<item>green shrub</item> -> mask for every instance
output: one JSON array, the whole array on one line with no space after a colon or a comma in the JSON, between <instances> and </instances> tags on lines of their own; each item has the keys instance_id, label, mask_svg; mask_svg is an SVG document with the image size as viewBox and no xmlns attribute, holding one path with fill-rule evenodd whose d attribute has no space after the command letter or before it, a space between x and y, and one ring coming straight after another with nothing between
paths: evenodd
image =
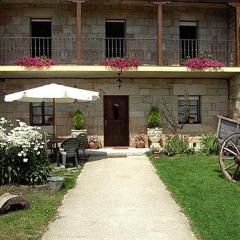
<instances>
[{"instance_id":1,"label":"green shrub","mask_svg":"<svg viewBox=\"0 0 240 240\"><path fill-rule=\"evenodd\" d=\"M215 155L219 154L220 149L220 145L219 144L215 133L211 132L210 132L202 135L201 140L201 151L208 155Z\"/></svg>"},{"instance_id":2,"label":"green shrub","mask_svg":"<svg viewBox=\"0 0 240 240\"><path fill-rule=\"evenodd\" d=\"M75 129L78 130L82 129L84 126L85 122L85 118L83 114L80 110L78 110L74 113L73 120L73 124Z\"/></svg>"},{"instance_id":3,"label":"green shrub","mask_svg":"<svg viewBox=\"0 0 240 240\"><path fill-rule=\"evenodd\" d=\"M177 135L176 136L168 138L167 142L163 149L161 153L168 156L173 156L179 154L190 154L194 153L194 149L190 148L187 142L186 142L181 138Z\"/></svg>"},{"instance_id":4,"label":"green shrub","mask_svg":"<svg viewBox=\"0 0 240 240\"><path fill-rule=\"evenodd\" d=\"M161 117L160 112L158 107L152 107L150 110L150 111L147 117L147 123L149 128L156 128L160 127L161 121Z\"/></svg>"}]
</instances>

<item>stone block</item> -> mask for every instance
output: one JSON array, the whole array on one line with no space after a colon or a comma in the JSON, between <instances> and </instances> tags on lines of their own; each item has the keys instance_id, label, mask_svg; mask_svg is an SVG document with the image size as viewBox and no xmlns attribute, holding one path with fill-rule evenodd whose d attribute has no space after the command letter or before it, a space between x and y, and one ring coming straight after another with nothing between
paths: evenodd
<instances>
[{"instance_id":1,"label":"stone block","mask_svg":"<svg viewBox=\"0 0 240 240\"><path fill-rule=\"evenodd\" d=\"M129 116L132 117L144 117L144 112L136 111L137 112L133 111L130 111Z\"/></svg>"},{"instance_id":2,"label":"stone block","mask_svg":"<svg viewBox=\"0 0 240 240\"><path fill-rule=\"evenodd\" d=\"M53 34L62 34L63 32L63 26L61 25L54 25L53 24L52 29Z\"/></svg>"},{"instance_id":3,"label":"stone block","mask_svg":"<svg viewBox=\"0 0 240 240\"><path fill-rule=\"evenodd\" d=\"M221 96L225 95L226 97L228 95L228 91L227 88L222 88L224 89L217 89L217 95Z\"/></svg>"},{"instance_id":4,"label":"stone block","mask_svg":"<svg viewBox=\"0 0 240 240\"><path fill-rule=\"evenodd\" d=\"M140 90L139 94L142 95L149 95L150 93L150 89L140 89Z\"/></svg>"},{"instance_id":5,"label":"stone block","mask_svg":"<svg viewBox=\"0 0 240 240\"><path fill-rule=\"evenodd\" d=\"M192 85L186 84L174 84L173 87L173 94L176 95L185 95L187 90L189 95L206 95L207 93L207 89L206 85L200 84L190 84Z\"/></svg>"},{"instance_id":6,"label":"stone block","mask_svg":"<svg viewBox=\"0 0 240 240\"><path fill-rule=\"evenodd\" d=\"M134 104L130 103L129 106L129 112L134 112L139 110L138 107L139 104L141 104L141 103L137 104L136 103Z\"/></svg>"},{"instance_id":7,"label":"stone block","mask_svg":"<svg viewBox=\"0 0 240 240\"><path fill-rule=\"evenodd\" d=\"M170 95L170 89L166 88L155 88L151 90L152 95L155 96L166 96Z\"/></svg>"},{"instance_id":8,"label":"stone block","mask_svg":"<svg viewBox=\"0 0 240 240\"><path fill-rule=\"evenodd\" d=\"M144 96L129 96L129 102L130 104L141 103L143 102Z\"/></svg>"},{"instance_id":9,"label":"stone block","mask_svg":"<svg viewBox=\"0 0 240 240\"><path fill-rule=\"evenodd\" d=\"M76 25L77 24L77 20L76 17L68 17L67 21L69 25Z\"/></svg>"},{"instance_id":10,"label":"stone block","mask_svg":"<svg viewBox=\"0 0 240 240\"><path fill-rule=\"evenodd\" d=\"M63 33L69 34L74 32L75 31L72 26L68 26L67 25L63 26Z\"/></svg>"},{"instance_id":11,"label":"stone block","mask_svg":"<svg viewBox=\"0 0 240 240\"><path fill-rule=\"evenodd\" d=\"M137 109L138 111L149 112L150 110L150 104L148 103L139 103L141 104L137 104Z\"/></svg>"},{"instance_id":12,"label":"stone block","mask_svg":"<svg viewBox=\"0 0 240 240\"><path fill-rule=\"evenodd\" d=\"M143 103L152 103L153 101L153 97L151 96L144 96Z\"/></svg>"}]
</instances>

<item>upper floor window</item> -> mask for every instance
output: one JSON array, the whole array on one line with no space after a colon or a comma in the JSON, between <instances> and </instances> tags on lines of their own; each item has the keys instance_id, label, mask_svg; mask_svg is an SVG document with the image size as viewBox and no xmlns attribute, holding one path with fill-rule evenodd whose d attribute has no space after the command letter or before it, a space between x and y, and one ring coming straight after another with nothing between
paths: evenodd
<instances>
[{"instance_id":1,"label":"upper floor window","mask_svg":"<svg viewBox=\"0 0 240 240\"><path fill-rule=\"evenodd\" d=\"M32 40L31 51L32 57L38 57L45 56L51 58L52 53L51 52L52 42L51 38L52 36L51 23L51 19L31 19L31 34Z\"/></svg>"},{"instance_id":2,"label":"upper floor window","mask_svg":"<svg viewBox=\"0 0 240 240\"><path fill-rule=\"evenodd\" d=\"M197 31L198 27L197 22L191 21L192 22L181 21L179 24L180 45L180 59L183 60L190 58L195 58L198 54L198 48L197 35Z\"/></svg>"},{"instance_id":3,"label":"upper floor window","mask_svg":"<svg viewBox=\"0 0 240 240\"><path fill-rule=\"evenodd\" d=\"M186 117L186 100L184 96L179 96L178 99L178 122L187 124L188 123L194 123L198 124L201 123L200 112L200 96L189 96L189 106L188 104L189 110L189 115L190 116Z\"/></svg>"},{"instance_id":4,"label":"upper floor window","mask_svg":"<svg viewBox=\"0 0 240 240\"><path fill-rule=\"evenodd\" d=\"M53 123L53 104L51 103L47 103L44 102L40 103L31 103L30 106L30 121L31 125L41 126L44 125L52 125Z\"/></svg>"},{"instance_id":5,"label":"upper floor window","mask_svg":"<svg viewBox=\"0 0 240 240\"><path fill-rule=\"evenodd\" d=\"M124 57L126 55L126 51L125 32L125 20L106 20L105 26L106 44L106 58L120 57Z\"/></svg>"}]
</instances>

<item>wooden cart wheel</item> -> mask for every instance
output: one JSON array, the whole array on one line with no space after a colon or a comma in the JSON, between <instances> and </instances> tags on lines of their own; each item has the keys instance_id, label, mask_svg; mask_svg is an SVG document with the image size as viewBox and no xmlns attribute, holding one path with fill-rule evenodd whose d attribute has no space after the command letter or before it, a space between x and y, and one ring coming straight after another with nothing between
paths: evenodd
<instances>
[{"instance_id":1,"label":"wooden cart wheel","mask_svg":"<svg viewBox=\"0 0 240 240\"><path fill-rule=\"evenodd\" d=\"M231 135L225 139L223 143L221 148L219 160L221 169L225 177L229 180L233 182L235 182L240 179L239 173L240 167L240 133L236 133Z\"/></svg>"}]
</instances>

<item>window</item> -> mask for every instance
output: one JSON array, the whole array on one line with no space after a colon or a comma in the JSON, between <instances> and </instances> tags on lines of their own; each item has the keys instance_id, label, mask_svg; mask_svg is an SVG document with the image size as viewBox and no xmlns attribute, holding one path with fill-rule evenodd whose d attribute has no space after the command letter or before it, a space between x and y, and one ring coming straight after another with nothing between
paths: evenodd
<instances>
[{"instance_id":1,"label":"window","mask_svg":"<svg viewBox=\"0 0 240 240\"><path fill-rule=\"evenodd\" d=\"M113 120L119 120L119 104L113 104Z\"/></svg>"},{"instance_id":2,"label":"window","mask_svg":"<svg viewBox=\"0 0 240 240\"><path fill-rule=\"evenodd\" d=\"M52 34L51 27L51 19L31 19L31 29L32 45L31 49L32 57L38 57L45 56L51 58L51 47L52 43L51 38Z\"/></svg>"},{"instance_id":3,"label":"window","mask_svg":"<svg viewBox=\"0 0 240 240\"><path fill-rule=\"evenodd\" d=\"M125 36L125 20L106 20L105 26L106 46L106 56L107 58L120 57L124 57L125 55L126 49Z\"/></svg>"},{"instance_id":4,"label":"window","mask_svg":"<svg viewBox=\"0 0 240 240\"><path fill-rule=\"evenodd\" d=\"M181 123L199 123L201 122L200 115L200 96L189 96L189 118L186 118L185 113L184 114L186 107L186 100L184 96L179 96L178 99L178 122Z\"/></svg>"},{"instance_id":5,"label":"window","mask_svg":"<svg viewBox=\"0 0 240 240\"><path fill-rule=\"evenodd\" d=\"M197 22L189 22L181 21L179 25L180 43L180 59L183 60L187 59L188 58L195 58L198 54L198 50L197 31Z\"/></svg>"},{"instance_id":6,"label":"window","mask_svg":"<svg viewBox=\"0 0 240 240\"><path fill-rule=\"evenodd\" d=\"M41 103L31 103L30 106L30 121L31 125L39 125L37 126L44 125L52 125L53 123L53 104L51 103L47 103L43 102Z\"/></svg>"}]
</instances>

